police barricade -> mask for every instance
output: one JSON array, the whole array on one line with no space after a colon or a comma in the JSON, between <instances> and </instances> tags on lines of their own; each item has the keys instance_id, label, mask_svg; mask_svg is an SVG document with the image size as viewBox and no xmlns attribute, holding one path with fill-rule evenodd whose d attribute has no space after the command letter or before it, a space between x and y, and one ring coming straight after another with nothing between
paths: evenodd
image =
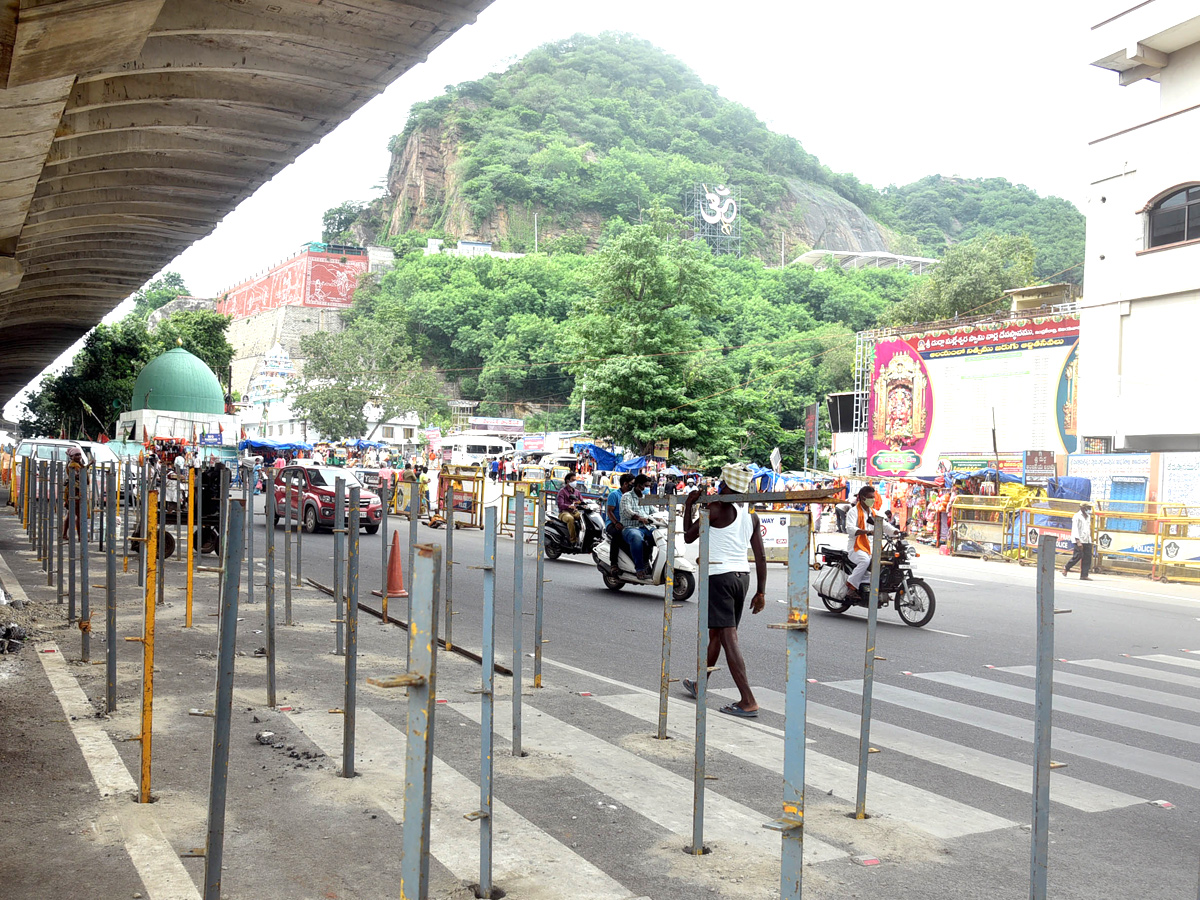
<instances>
[{"instance_id":1,"label":"police barricade","mask_svg":"<svg viewBox=\"0 0 1200 900\"><path fill-rule=\"evenodd\" d=\"M951 509L950 549L951 555L981 558L996 558L1019 559L1021 554L1020 505L1014 498L959 495L954 499Z\"/></svg>"},{"instance_id":2,"label":"police barricade","mask_svg":"<svg viewBox=\"0 0 1200 900\"><path fill-rule=\"evenodd\" d=\"M1151 577L1163 582L1179 582L1200 583L1200 517L1185 515L1161 515L1156 522L1154 553L1151 571Z\"/></svg>"},{"instance_id":3,"label":"police barricade","mask_svg":"<svg viewBox=\"0 0 1200 900\"><path fill-rule=\"evenodd\" d=\"M524 508L524 528L536 531L538 499L544 488L543 483L534 482L517 481L502 483L501 504L501 532L506 533L514 529L517 522L517 492L525 493L527 499ZM550 514L557 515L555 507ZM554 498L552 492L549 497Z\"/></svg>"},{"instance_id":4,"label":"police barricade","mask_svg":"<svg viewBox=\"0 0 1200 900\"><path fill-rule=\"evenodd\" d=\"M437 502L443 503L447 489L452 489L452 502L454 510L454 519L456 528L483 528L484 488L486 477L484 468L480 466L467 466L444 464L438 474ZM446 511L442 511L443 519Z\"/></svg>"}]
</instances>

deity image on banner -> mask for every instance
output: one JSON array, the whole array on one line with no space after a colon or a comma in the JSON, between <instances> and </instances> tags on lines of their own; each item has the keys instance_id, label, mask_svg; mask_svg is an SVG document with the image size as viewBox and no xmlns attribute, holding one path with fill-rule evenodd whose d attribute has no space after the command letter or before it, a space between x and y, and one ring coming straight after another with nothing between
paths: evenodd
<instances>
[{"instance_id":1,"label":"deity image on banner","mask_svg":"<svg viewBox=\"0 0 1200 900\"><path fill-rule=\"evenodd\" d=\"M1059 436L1065 450L1069 453L1075 452L1078 446L1079 357L1077 343L1068 356L1061 373L1057 390L1055 414L1059 431Z\"/></svg>"},{"instance_id":2,"label":"deity image on banner","mask_svg":"<svg viewBox=\"0 0 1200 900\"><path fill-rule=\"evenodd\" d=\"M880 371L874 385L875 396L872 437L894 451L907 449L926 437L928 430L928 410L926 406L927 377L919 361L904 353L898 353Z\"/></svg>"}]
</instances>

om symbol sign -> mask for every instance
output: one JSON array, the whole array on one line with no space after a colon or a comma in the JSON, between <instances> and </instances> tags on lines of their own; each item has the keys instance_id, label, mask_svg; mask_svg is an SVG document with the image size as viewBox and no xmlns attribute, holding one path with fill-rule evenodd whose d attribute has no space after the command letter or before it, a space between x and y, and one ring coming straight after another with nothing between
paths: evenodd
<instances>
[{"instance_id":1,"label":"om symbol sign","mask_svg":"<svg viewBox=\"0 0 1200 900\"><path fill-rule=\"evenodd\" d=\"M702 218L709 224L715 225L719 223L724 234L731 234L730 226L737 214L737 206L730 189L724 185L717 185L714 190L709 190L707 185L703 185L706 197L706 205L702 205L700 210Z\"/></svg>"}]
</instances>

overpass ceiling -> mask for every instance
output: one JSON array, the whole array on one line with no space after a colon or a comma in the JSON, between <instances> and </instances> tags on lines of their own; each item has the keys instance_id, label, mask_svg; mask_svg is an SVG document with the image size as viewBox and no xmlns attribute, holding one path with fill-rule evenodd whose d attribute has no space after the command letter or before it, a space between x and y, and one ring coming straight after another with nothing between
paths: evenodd
<instances>
[{"instance_id":1,"label":"overpass ceiling","mask_svg":"<svg viewBox=\"0 0 1200 900\"><path fill-rule=\"evenodd\" d=\"M0 328L0 403L6 402L71 344L193 242L211 232L226 214L464 25L471 23L492 0L0 0Z\"/></svg>"}]
</instances>

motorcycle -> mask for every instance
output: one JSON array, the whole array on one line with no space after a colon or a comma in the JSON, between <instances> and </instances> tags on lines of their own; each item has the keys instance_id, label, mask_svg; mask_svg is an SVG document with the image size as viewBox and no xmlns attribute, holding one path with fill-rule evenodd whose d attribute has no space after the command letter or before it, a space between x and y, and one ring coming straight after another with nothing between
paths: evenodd
<instances>
[{"instance_id":1,"label":"motorcycle","mask_svg":"<svg viewBox=\"0 0 1200 900\"><path fill-rule=\"evenodd\" d=\"M585 501L579 505L580 520L577 524L577 539L573 544L570 540L567 525L556 516L548 516L545 524L544 551L546 559L557 560L561 554L579 554L590 553L604 537L604 523L596 504L590 501Z\"/></svg>"},{"instance_id":2,"label":"motorcycle","mask_svg":"<svg viewBox=\"0 0 1200 900\"><path fill-rule=\"evenodd\" d=\"M645 547L648 553L647 568L651 571L648 579L637 579L635 563L627 550L623 549L618 556L619 575L613 575L610 566L611 542L607 536L592 552L593 559L603 578L605 586L611 591L619 591L627 584L646 586L662 586L665 582L666 554L666 541L673 538L668 535L667 518L664 513L656 513L652 518L652 531L653 541L647 541ZM686 556L677 543L674 561L673 584L672 588L674 602L684 602L692 596L696 587L696 566L694 561Z\"/></svg>"},{"instance_id":3,"label":"motorcycle","mask_svg":"<svg viewBox=\"0 0 1200 900\"><path fill-rule=\"evenodd\" d=\"M905 540L905 533L893 539L885 539L880 558L881 566L879 581L879 609L892 603L901 619L910 626L923 627L933 618L936 604L933 590L925 581L913 575L910 557L918 555ZM861 590L862 598L857 602L847 598L847 576L855 569L847 551L822 546L818 551L823 561L814 587L828 611L839 614L844 613L852 606L868 607L870 591L869 581L864 581Z\"/></svg>"}]
</instances>

